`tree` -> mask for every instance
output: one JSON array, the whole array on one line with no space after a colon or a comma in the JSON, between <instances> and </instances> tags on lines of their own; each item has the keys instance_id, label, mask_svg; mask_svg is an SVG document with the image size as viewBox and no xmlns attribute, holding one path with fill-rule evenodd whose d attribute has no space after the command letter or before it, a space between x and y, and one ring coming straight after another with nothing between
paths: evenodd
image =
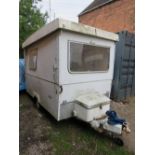
<instances>
[{"instance_id":1,"label":"tree","mask_svg":"<svg viewBox=\"0 0 155 155\"><path fill-rule=\"evenodd\" d=\"M43 14L44 13L41 13L39 8L37 8L37 4L42 0L20 0L19 5L19 49L21 53L22 48L22 44L28 36L29 36L34 32L44 25L46 25L45 24L47 20L48 16L47 12Z\"/></svg>"}]
</instances>

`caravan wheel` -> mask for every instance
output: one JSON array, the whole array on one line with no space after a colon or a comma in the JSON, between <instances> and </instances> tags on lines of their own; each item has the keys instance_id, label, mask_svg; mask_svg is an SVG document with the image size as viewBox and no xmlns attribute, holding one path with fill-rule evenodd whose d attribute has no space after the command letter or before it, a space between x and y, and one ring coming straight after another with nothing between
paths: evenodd
<instances>
[{"instance_id":1,"label":"caravan wheel","mask_svg":"<svg viewBox=\"0 0 155 155\"><path fill-rule=\"evenodd\" d=\"M123 146L124 144L123 140L120 138L114 138L115 145L116 144L120 146Z\"/></svg>"},{"instance_id":2,"label":"caravan wheel","mask_svg":"<svg viewBox=\"0 0 155 155\"><path fill-rule=\"evenodd\" d=\"M37 100L36 105L37 109L40 110L40 104Z\"/></svg>"},{"instance_id":3,"label":"caravan wheel","mask_svg":"<svg viewBox=\"0 0 155 155\"><path fill-rule=\"evenodd\" d=\"M34 102L38 110L40 109L40 103L39 103L37 98L35 96L34 98Z\"/></svg>"}]
</instances>

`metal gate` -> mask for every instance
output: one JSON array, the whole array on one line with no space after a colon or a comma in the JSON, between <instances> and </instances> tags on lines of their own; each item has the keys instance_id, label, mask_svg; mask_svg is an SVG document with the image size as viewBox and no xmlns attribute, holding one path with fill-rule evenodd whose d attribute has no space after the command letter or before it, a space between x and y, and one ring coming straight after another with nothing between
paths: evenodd
<instances>
[{"instance_id":1,"label":"metal gate","mask_svg":"<svg viewBox=\"0 0 155 155\"><path fill-rule=\"evenodd\" d=\"M119 35L119 40L116 44L116 50L115 61L114 74L112 86L111 95L111 99L115 100L116 101L121 101L125 99L130 96L134 96L135 94L135 35L126 31L123 31L118 33Z\"/></svg>"}]
</instances>

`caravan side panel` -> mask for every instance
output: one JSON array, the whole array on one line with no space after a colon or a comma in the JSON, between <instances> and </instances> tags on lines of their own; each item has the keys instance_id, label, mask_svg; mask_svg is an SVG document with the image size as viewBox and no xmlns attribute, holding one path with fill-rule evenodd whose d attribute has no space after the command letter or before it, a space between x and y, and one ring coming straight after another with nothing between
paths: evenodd
<instances>
[{"instance_id":1,"label":"caravan side panel","mask_svg":"<svg viewBox=\"0 0 155 155\"><path fill-rule=\"evenodd\" d=\"M59 83L58 67L58 63L59 39L59 33L55 33L36 43L29 47L26 51L25 57L26 63L26 78L27 92L33 97L37 97L37 98L42 106L51 114L58 120L58 114L59 116L58 109L58 101L59 99L57 87L58 86L53 83Z\"/></svg>"}]
</instances>

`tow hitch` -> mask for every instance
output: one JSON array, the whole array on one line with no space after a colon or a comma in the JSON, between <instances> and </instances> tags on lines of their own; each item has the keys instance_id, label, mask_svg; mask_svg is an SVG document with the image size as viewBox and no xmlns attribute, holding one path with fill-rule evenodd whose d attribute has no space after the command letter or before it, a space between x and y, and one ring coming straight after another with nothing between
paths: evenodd
<instances>
[{"instance_id":1,"label":"tow hitch","mask_svg":"<svg viewBox=\"0 0 155 155\"><path fill-rule=\"evenodd\" d=\"M111 101L107 96L99 94L98 92L88 92L90 93L83 94L79 96L76 100L74 108L73 115L79 119L80 119L90 124L92 128L101 133L108 133L114 141L116 143L121 146L123 145L123 141L119 138L122 134L122 132L130 133L131 131L128 124L125 119L120 118L115 111L111 111L110 108L110 103Z\"/></svg>"}]
</instances>

